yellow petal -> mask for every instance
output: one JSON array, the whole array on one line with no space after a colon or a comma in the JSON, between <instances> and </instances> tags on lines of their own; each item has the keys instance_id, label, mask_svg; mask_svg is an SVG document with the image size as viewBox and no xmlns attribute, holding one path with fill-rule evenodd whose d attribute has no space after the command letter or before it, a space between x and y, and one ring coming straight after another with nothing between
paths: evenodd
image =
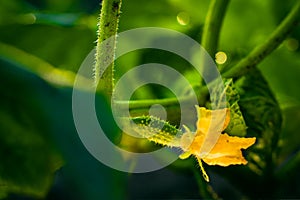
<instances>
[{"instance_id":1,"label":"yellow petal","mask_svg":"<svg viewBox=\"0 0 300 200\"><path fill-rule=\"evenodd\" d=\"M243 156L242 153L241 149L245 149L254 144L256 139L257 138L244 138L233 136L229 136L229 135L225 133L226 134L221 134L217 142L210 152L205 155L203 155L203 152L197 152L198 155L202 155L202 156L199 157L206 163L210 165L217 165L224 166L240 164L247 164L247 162Z\"/></svg>"},{"instance_id":2,"label":"yellow petal","mask_svg":"<svg viewBox=\"0 0 300 200\"><path fill-rule=\"evenodd\" d=\"M205 108L196 106L198 116L197 127L195 134L194 134L186 127L186 132L182 137L180 143L181 148L186 152L179 157L183 159L191 155L191 154L195 155L198 161L205 180L209 180L207 175L202 165L201 160L210 165L215 165L226 166L240 164L247 164L247 160L243 157L242 153L242 149L246 149L255 143L256 138L247 138L232 136L227 135L229 134L220 134L228 125L230 120L230 110L226 108L218 110L208 110Z\"/></svg>"},{"instance_id":3,"label":"yellow petal","mask_svg":"<svg viewBox=\"0 0 300 200\"><path fill-rule=\"evenodd\" d=\"M197 123L197 132L203 133L207 133L208 131L213 132L222 132L228 125L230 121L230 110L227 108L216 110L209 110L203 107L196 106L198 120Z\"/></svg>"}]
</instances>

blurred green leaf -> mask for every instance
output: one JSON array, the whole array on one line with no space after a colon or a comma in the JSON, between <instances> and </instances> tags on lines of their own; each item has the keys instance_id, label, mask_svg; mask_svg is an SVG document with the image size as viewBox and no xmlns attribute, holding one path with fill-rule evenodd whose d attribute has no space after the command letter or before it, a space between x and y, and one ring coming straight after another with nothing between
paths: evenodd
<instances>
[{"instance_id":1,"label":"blurred green leaf","mask_svg":"<svg viewBox=\"0 0 300 200\"><path fill-rule=\"evenodd\" d=\"M90 199L109 198L111 197L120 199L124 194L123 188L116 191L112 189L121 185L126 175L103 165L89 154L81 142L75 129L72 114L72 92L71 88L55 88L49 85L35 74L28 72L25 67L5 60L0 57L0 74L2 82L0 88L1 92L0 133L0 156L1 160L0 171L0 187L1 195L10 194L20 194L44 198L53 184L54 172L63 165L62 156L65 163L64 169L69 185L72 190L76 189L73 196L77 199ZM112 123L112 117L107 104L101 94L97 94L97 109L99 109L99 115L104 130L110 133L110 138L115 141L118 131L116 124Z\"/></svg>"},{"instance_id":2,"label":"blurred green leaf","mask_svg":"<svg viewBox=\"0 0 300 200\"><path fill-rule=\"evenodd\" d=\"M58 86L65 87L69 87L73 86L73 83L75 79L75 74L70 71L61 69L58 69L41 59L33 55L23 51L17 48L0 42L0 58L4 60L13 64L17 65L24 70L29 71L37 75L45 80L49 83Z\"/></svg>"},{"instance_id":3,"label":"blurred green leaf","mask_svg":"<svg viewBox=\"0 0 300 200\"><path fill-rule=\"evenodd\" d=\"M286 108L282 111L283 113L283 122L282 133L280 139L279 145L280 153L278 159L278 164L281 164L287 162L290 158L293 155L299 150L300 144L298 131L299 129L300 107L300 105L296 106L294 106L287 108Z\"/></svg>"},{"instance_id":4,"label":"blurred green leaf","mask_svg":"<svg viewBox=\"0 0 300 200\"><path fill-rule=\"evenodd\" d=\"M222 50L233 52L241 51L245 53L250 50L258 44L264 41L267 35L270 34L275 27L275 24L273 20L272 6L270 5L275 5L279 2L271 1L262 1L258 0L246 1L232 0L228 7L228 11L226 14L224 23L222 27L221 39L220 42L219 49ZM256 10L254 15L253 10Z\"/></svg>"},{"instance_id":5,"label":"blurred green leaf","mask_svg":"<svg viewBox=\"0 0 300 200\"><path fill-rule=\"evenodd\" d=\"M280 135L282 122L281 110L280 109L278 103L264 78L261 73L258 69L254 69L244 77L237 81L237 85L240 95L240 106L245 118L246 123L248 127L247 132L247 136L253 136L257 138L256 144L251 152L254 152L249 156L256 167L255 170L261 171L265 176L271 175L273 173L274 167L273 165L275 161L278 151L277 153L278 140Z\"/></svg>"},{"instance_id":6,"label":"blurred green leaf","mask_svg":"<svg viewBox=\"0 0 300 200\"><path fill-rule=\"evenodd\" d=\"M91 156L80 141L73 123L72 112L71 88L75 74L83 59L95 45L97 21L100 5L98 0L85 1L81 0L0 0L0 7L0 105L0 199L9 193L18 193L38 197L45 196L49 188L53 186L53 175L57 168L62 165L62 156L66 164L60 170L67 186L64 190L70 190L71 199L118 199L142 197L175 198L198 197L194 174L188 173L188 166L195 168L195 164L179 161L175 162L173 176L167 173L151 173L147 175L131 175L131 182L126 179L127 174L117 172L101 164ZM213 188L221 198L299 198L299 140L298 136L300 95L299 88L299 55L300 27L298 27L280 47L258 66L262 74L258 71L254 71L232 85L227 92L231 108L231 121L226 131L234 135L245 134L245 120L248 127L246 137L255 136L259 139L254 147L244 152L250 163L246 166L231 166L226 168L209 166L207 170L211 175ZM223 67L229 67L246 55L248 51L265 40L284 17L297 0L279 1L265 1L255 0L249 1L231 0L225 17L218 50L226 52L227 60ZM210 0L173 0L161 1L133 0L123 2L119 32L137 27L154 26L174 29L183 32L200 42L203 24ZM150 62L162 63L173 67L186 76L197 91L200 83L199 79L186 63L173 56L151 50L144 50L130 53L116 61L116 80L134 66ZM115 124L111 120L110 116L109 107L100 94L96 94L96 106L98 118L105 118L101 123L112 141L117 143L119 133ZM164 88L146 86L134 95L136 99L169 97L170 93ZM178 118L179 108L175 106L168 108L168 118ZM281 132L281 118L280 109L282 110L283 124ZM185 177L186 182L182 182L179 177ZM181 85L179 81L174 81L174 85ZM182 91L182 95L187 95L189 91ZM56 194L60 197L64 191L60 191ZM133 81L139 76L134 74ZM152 183L153 191L149 189Z\"/></svg>"},{"instance_id":7,"label":"blurred green leaf","mask_svg":"<svg viewBox=\"0 0 300 200\"><path fill-rule=\"evenodd\" d=\"M286 107L283 111L283 126L282 133L280 138L279 147L280 152L278 157L277 164L278 166L275 174L277 179L279 180L280 186L278 193L280 196L284 196L289 193L289 198L297 198L300 194L298 189L300 185L298 180L299 176L300 154L299 150L300 144L298 130L299 132L300 105L296 106Z\"/></svg>"},{"instance_id":8,"label":"blurred green leaf","mask_svg":"<svg viewBox=\"0 0 300 200\"><path fill-rule=\"evenodd\" d=\"M1 92L0 133L0 155L1 159L0 172L0 184L4 186L4 191L9 193L12 192L28 194L41 197L46 195L52 183L54 171L62 165L62 160L53 145L53 141L50 137L48 119L44 110L48 106L44 104L46 96L45 93L51 93L52 89L34 76L27 73L0 59L0 71L2 83L0 87Z\"/></svg>"},{"instance_id":9,"label":"blurred green leaf","mask_svg":"<svg viewBox=\"0 0 300 200\"><path fill-rule=\"evenodd\" d=\"M299 66L300 62L299 57L299 52L294 52L287 49L286 45L283 45L278 49L264 61L260 67L261 70L267 80L278 98L279 103L281 108L289 107L295 105L299 105L300 101L300 97L299 86L300 82L299 77L300 70Z\"/></svg>"},{"instance_id":10,"label":"blurred green leaf","mask_svg":"<svg viewBox=\"0 0 300 200\"><path fill-rule=\"evenodd\" d=\"M94 33L90 30L78 27L74 28L69 27L67 28L51 26L39 25L32 25L28 26L10 26L0 27L0 40L5 43L12 45L18 48L36 56L48 62L56 67L69 70L76 72L85 57L93 47L93 41L95 41Z\"/></svg>"}]
</instances>

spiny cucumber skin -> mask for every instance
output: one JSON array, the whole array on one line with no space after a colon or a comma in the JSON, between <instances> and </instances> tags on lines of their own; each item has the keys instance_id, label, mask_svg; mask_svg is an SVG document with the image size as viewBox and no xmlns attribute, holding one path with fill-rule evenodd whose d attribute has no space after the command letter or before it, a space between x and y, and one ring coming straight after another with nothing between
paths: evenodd
<instances>
[{"instance_id":1,"label":"spiny cucumber skin","mask_svg":"<svg viewBox=\"0 0 300 200\"><path fill-rule=\"evenodd\" d=\"M162 131L175 136L176 135L182 135L182 131L178 129L174 126L165 121L160 119L156 117L150 116L142 116L140 117L136 117L132 118L132 120L135 124L144 126L149 128L150 129L154 128L155 129ZM149 131L153 132L150 130L149 130ZM157 130L152 130L155 131Z\"/></svg>"},{"instance_id":2,"label":"spiny cucumber skin","mask_svg":"<svg viewBox=\"0 0 300 200\"><path fill-rule=\"evenodd\" d=\"M148 140L159 144L168 146L173 147L178 146L180 140L180 136L183 134L181 130L177 129L175 126L171 125L167 122L160 119L156 117L150 116L140 116L142 117L138 117L132 118L132 121L139 127L134 130L143 137L147 138Z\"/></svg>"}]
</instances>

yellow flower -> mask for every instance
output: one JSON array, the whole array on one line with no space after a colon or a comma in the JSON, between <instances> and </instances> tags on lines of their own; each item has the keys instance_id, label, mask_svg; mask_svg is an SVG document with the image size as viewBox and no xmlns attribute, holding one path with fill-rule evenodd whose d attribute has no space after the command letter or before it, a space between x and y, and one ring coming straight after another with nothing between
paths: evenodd
<instances>
[{"instance_id":1,"label":"yellow flower","mask_svg":"<svg viewBox=\"0 0 300 200\"><path fill-rule=\"evenodd\" d=\"M243 157L241 149L246 149L255 143L256 138L245 138L233 136L229 136L227 133L221 134L228 125L230 120L230 114L229 109L212 110L208 110L205 108L196 106L198 118L197 125L197 129L195 133L191 133L191 131L185 126L186 132L181 138L180 147L185 151L179 158L184 159L192 155L196 157L198 161L206 181L210 181L202 165L201 159L202 160L209 165L215 165L226 166L240 164L247 164L247 160Z\"/></svg>"}]
</instances>

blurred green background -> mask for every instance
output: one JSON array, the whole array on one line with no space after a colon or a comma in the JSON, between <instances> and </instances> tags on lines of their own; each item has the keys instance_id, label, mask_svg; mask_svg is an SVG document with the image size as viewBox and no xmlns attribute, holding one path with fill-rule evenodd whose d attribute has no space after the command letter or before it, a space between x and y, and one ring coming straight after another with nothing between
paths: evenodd
<instances>
[{"instance_id":1,"label":"blurred green background","mask_svg":"<svg viewBox=\"0 0 300 200\"><path fill-rule=\"evenodd\" d=\"M199 170L193 160L185 161L177 161L172 165L164 169L146 174L129 174L118 172L103 165L96 160L86 151L78 137L73 123L71 105L72 84L75 74L86 56L95 47L97 22L101 6L99 0L0 0L0 7L0 169L0 199L127 199L162 199L207 198L205 194L213 189L218 196L225 199L256 198L262 196L256 191L264 191L263 187L258 189L253 180L242 190L232 183L230 177L234 177L235 167L224 168L220 167L206 167L211 177L211 186L207 187L204 182L199 181L193 168ZM282 112L283 122L278 149L277 167L282 178L277 184L273 194L266 193L264 197L281 198L300 198L299 170L300 154L299 124L300 116L300 52L299 47L300 29L298 26L277 50L270 55L258 66L278 101ZM257 45L264 41L286 15L296 0L279 1L265 0L267 1L255 0L248 1L232 0L229 5L223 26L218 50L224 52L227 56L225 67L238 61ZM200 41L205 18L210 0L162 0L132 0L123 2L119 28L119 32L137 27L154 26L169 28L183 32L196 40ZM116 62L116 76L117 80L127 70L141 63L154 62L169 64L179 70L185 71L184 63L175 59L165 59L163 55L145 51L129 54ZM163 91L156 93L150 91L144 95L136 95L136 98L160 98L166 96ZM99 109L104 114L109 115L109 109L99 93ZM107 119L107 129L116 132L111 119ZM279 170L287 165L291 165L289 172ZM266 188L274 186L264 185ZM200 188L207 188L204 192Z\"/></svg>"}]
</instances>

